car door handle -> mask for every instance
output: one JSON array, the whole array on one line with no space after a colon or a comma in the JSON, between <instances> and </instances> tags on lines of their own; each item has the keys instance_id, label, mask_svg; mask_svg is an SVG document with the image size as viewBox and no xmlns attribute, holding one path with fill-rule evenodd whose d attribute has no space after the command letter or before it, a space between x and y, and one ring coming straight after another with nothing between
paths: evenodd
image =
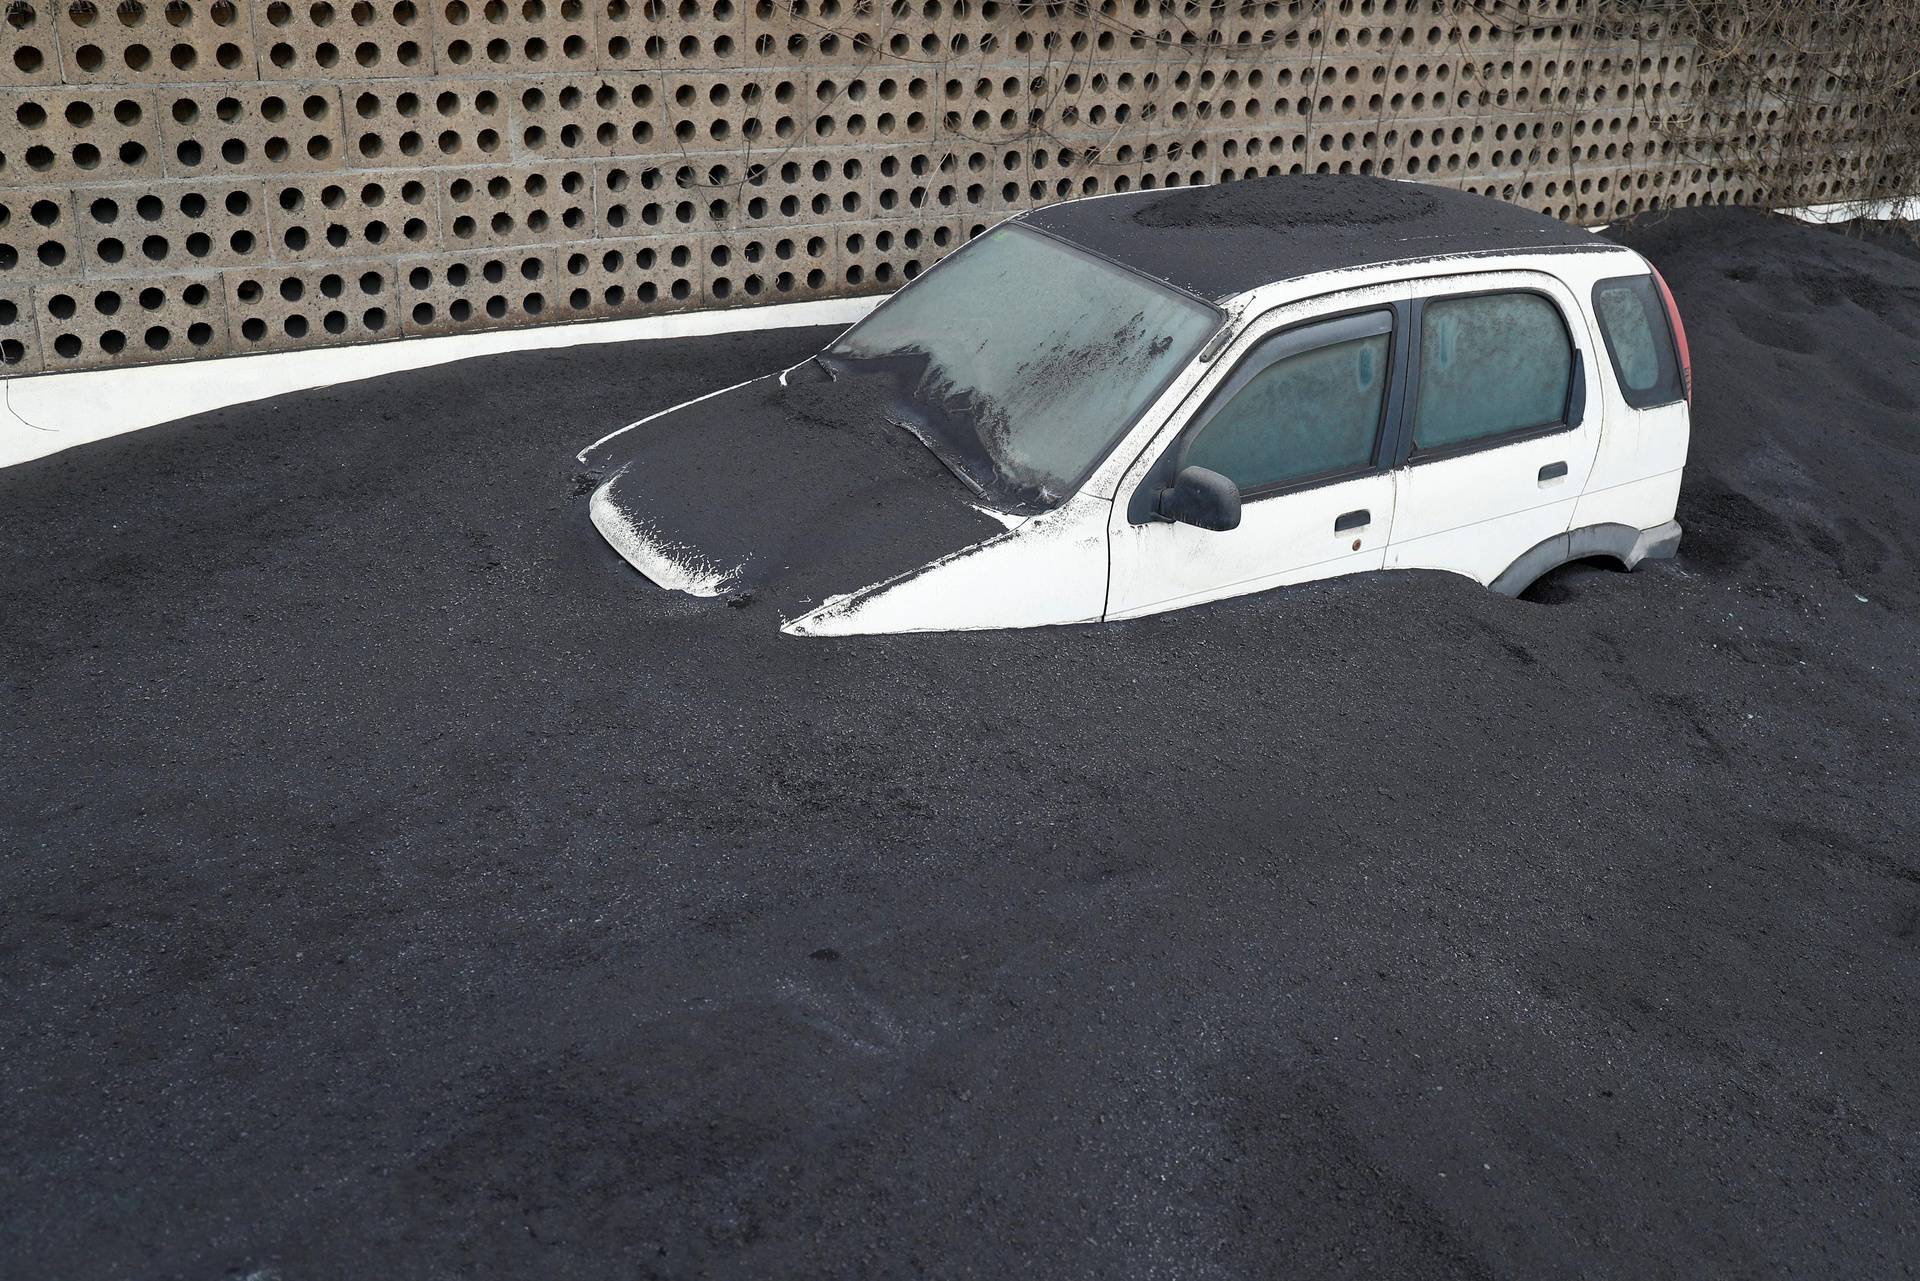
<instances>
[{"instance_id":1,"label":"car door handle","mask_svg":"<svg viewBox=\"0 0 1920 1281\"><path fill-rule=\"evenodd\" d=\"M1566 462L1561 461L1548 464L1540 468L1538 474L1538 481L1542 484L1565 477L1568 473L1568 466Z\"/></svg>"},{"instance_id":2,"label":"car door handle","mask_svg":"<svg viewBox=\"0 0 1920 1281\"><path fill-rule=\"evenodd\" d=\"M1362 509L1349 512L1339 516L1336 520L1334 526L1334 532L1339 533L1364 527L1370 524L1370 510Z\"/></svg>"}]
</instances>

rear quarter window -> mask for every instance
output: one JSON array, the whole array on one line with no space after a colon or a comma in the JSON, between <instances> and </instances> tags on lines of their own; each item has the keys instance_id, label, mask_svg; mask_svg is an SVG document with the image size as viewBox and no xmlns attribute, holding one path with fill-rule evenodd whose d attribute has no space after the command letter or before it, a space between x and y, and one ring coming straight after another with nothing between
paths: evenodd
<instances>
[{"instance_id":1,"label":"rear quarter window","mask_svg":"<svg viewBox=\"0 0 1920 1281\"><path fill-rule=\"evenodd\" d=\"M1594 285L1592 296L1596 318L1619 386L1628 405L1638 410L1680 401L1684 394L1673 342L1662 301L1650 275L1607 278Z\"/></svg>"}]
</instances>

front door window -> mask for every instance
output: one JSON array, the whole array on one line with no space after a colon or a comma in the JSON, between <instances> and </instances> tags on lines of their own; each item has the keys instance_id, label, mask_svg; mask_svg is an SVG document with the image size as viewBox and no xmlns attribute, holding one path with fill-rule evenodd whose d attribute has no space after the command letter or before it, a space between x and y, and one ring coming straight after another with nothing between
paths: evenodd
<instances>
[{"instance_id":1,"label":"front door window","mask_svg":"<svg viewBox=\"0 0 1920 1281\"><path fill-rule=\"evenodd\" d=\"M1391 313L1384 311L1279 334L1255 348L1199 417L1201 426L1188 439L1180 465L1204 467L1226 475L1246 498L1372 467L1386 398L1390 355Z\"/></svg>"}]
</instances>

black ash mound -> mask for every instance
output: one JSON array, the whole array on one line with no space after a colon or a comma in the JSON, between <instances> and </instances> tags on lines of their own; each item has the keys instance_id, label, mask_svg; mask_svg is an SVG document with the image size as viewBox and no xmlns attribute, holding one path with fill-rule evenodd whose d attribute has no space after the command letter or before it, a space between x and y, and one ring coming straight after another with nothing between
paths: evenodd
<instances>
[{"instance_id":1,"label":"black ash mound","mask_svg":"<svg viewBox=\"0 0 1920 1281\"><path fill-rule=\"evenodd\" d=\"M1691 339L1701 398L1680 514L1688 563L1730 572L1751 583L1836 582L1854 587L1880 607L1906 609L1916 600L1915 557L1920 551L1920 514L1914 507L1920 447L1920 260L1880 240L1807 227L1792 220L1738 209L1655 215L1613 233L1659 266L1677 295Z\"/></svg>"},{"instance_id":2,"label":"black ash mound","mask_svg":"<svg viewBox=\"0 0 1920 1281\"><path fill-rule=\"evenodd\" d=\"M0 472L0 545L6 553L4 887L10 1138L0 1170L7 1271L21 1275L627 1275L1897 1275L1916 1255L1909 1146L1920 1121L1915 746L1920 263L1833 232L1719 210L1627 229L1672 281L1691 327L1700 400L1679 560L1633 573L1569 572L1516 602L1444 575L1390 574L1312 586L1126 625L980 635L794 641L754 613L650 590L587 527L571 450L640 413L796 360L827 336L794 332L500 357L226 411Z\"/></svg>"}]
</instances>

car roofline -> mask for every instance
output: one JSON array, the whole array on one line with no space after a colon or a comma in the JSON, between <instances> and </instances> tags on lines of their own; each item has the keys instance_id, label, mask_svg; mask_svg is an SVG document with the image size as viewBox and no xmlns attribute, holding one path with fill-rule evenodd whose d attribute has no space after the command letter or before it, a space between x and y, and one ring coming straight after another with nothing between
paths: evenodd
<instances>
[{"instance_id":1,"label":"car roofline","mask_svg":"<svg viewBox=\"0 0 1920 1281\"><path fill-rule=\"evenodd\" d=\"M1103 193L1060 201L1010 214L1008 219L1207 302L1221 303L1248 290L1337 270L1466 255L1482 256L1589 249L1592 232L1494 197L1412 179L1357 175L1274 175L1226 182ZM1132 226L1138 213L1169 202L1195 219L1190 225L1151 223L1148 232ZM1417 205L1403 212L1388 191L1402 192ZM1320 215L1286 223L1295 211ZM1214 222L1213 206L1225 211L1225 220ZM1266 216L1282 221L1262 231ZM1356 184L1328 189L1323 183Z\"/></svg>"},{"instance_id":2,"label":"car roofline","mask_svg":"<svg viewBox=\"0 0 1920 1281\"><path fill-rule=\"evenodd\" d=\"M1199 303L1225 319L1226 299L1208 297L1189 288L1155 275L1140 266L1073 238L1025 220L1025 212L1006 219L1002 223L1017 222L1025 231L1042 236L1081 254L1112 266L1151 285ZM1084 198L1089 200L1104 198L1097 196ZM1113 195L1127 193L1107 193Z\"/></svg>"},{"instance_id":3,"label":"car roofline","mask_svg":"<svg viewBox=\"0 0 1920 1281\"><path fill-rule=\"evenodd\" d=\"M1323 268L1294 275L1277 276L1231 294L1209 297L1180 284L1152 274L1139 265L1077 239L1027 220L1028 210L1003 219L1001 223L1019 223L1025 230L1040 234L1143 279L1218 310L1230 312L1247 297L1274 286L1336 278L1351 272L1389 271L1409 265L1449 261L1476 262L1483 259L1540 254L1582 254L1613 251L1638 257L1629 247L1605 240L1595 231L1591 244L1524 245L1480 248L1357 263L1347 267ZM1056 203L1082 203L1135 193L1113 192Z\"/></svg>"},{"instance_id":4,"label":"car roofline","mask_svg":"<svg viewBox=\"0 0 1920 1281\"><path fill-rule=\"evenodd\" d=\"M1217 305L1232 313L1264 292L1283 285L1304 287L1307 296L1379 284L1398 283L1433 276L1469 274L1484 270L1504 270L1498 260L1523 257L1604 255L1633 258L1644 263L1645 259L1630 247L1596 237L1591 245L1520 246L1503 249L1479 249L1355 264L1349 267L1325 268L1263 282L1217 300Z\"/></svg>"}]
</instances>

